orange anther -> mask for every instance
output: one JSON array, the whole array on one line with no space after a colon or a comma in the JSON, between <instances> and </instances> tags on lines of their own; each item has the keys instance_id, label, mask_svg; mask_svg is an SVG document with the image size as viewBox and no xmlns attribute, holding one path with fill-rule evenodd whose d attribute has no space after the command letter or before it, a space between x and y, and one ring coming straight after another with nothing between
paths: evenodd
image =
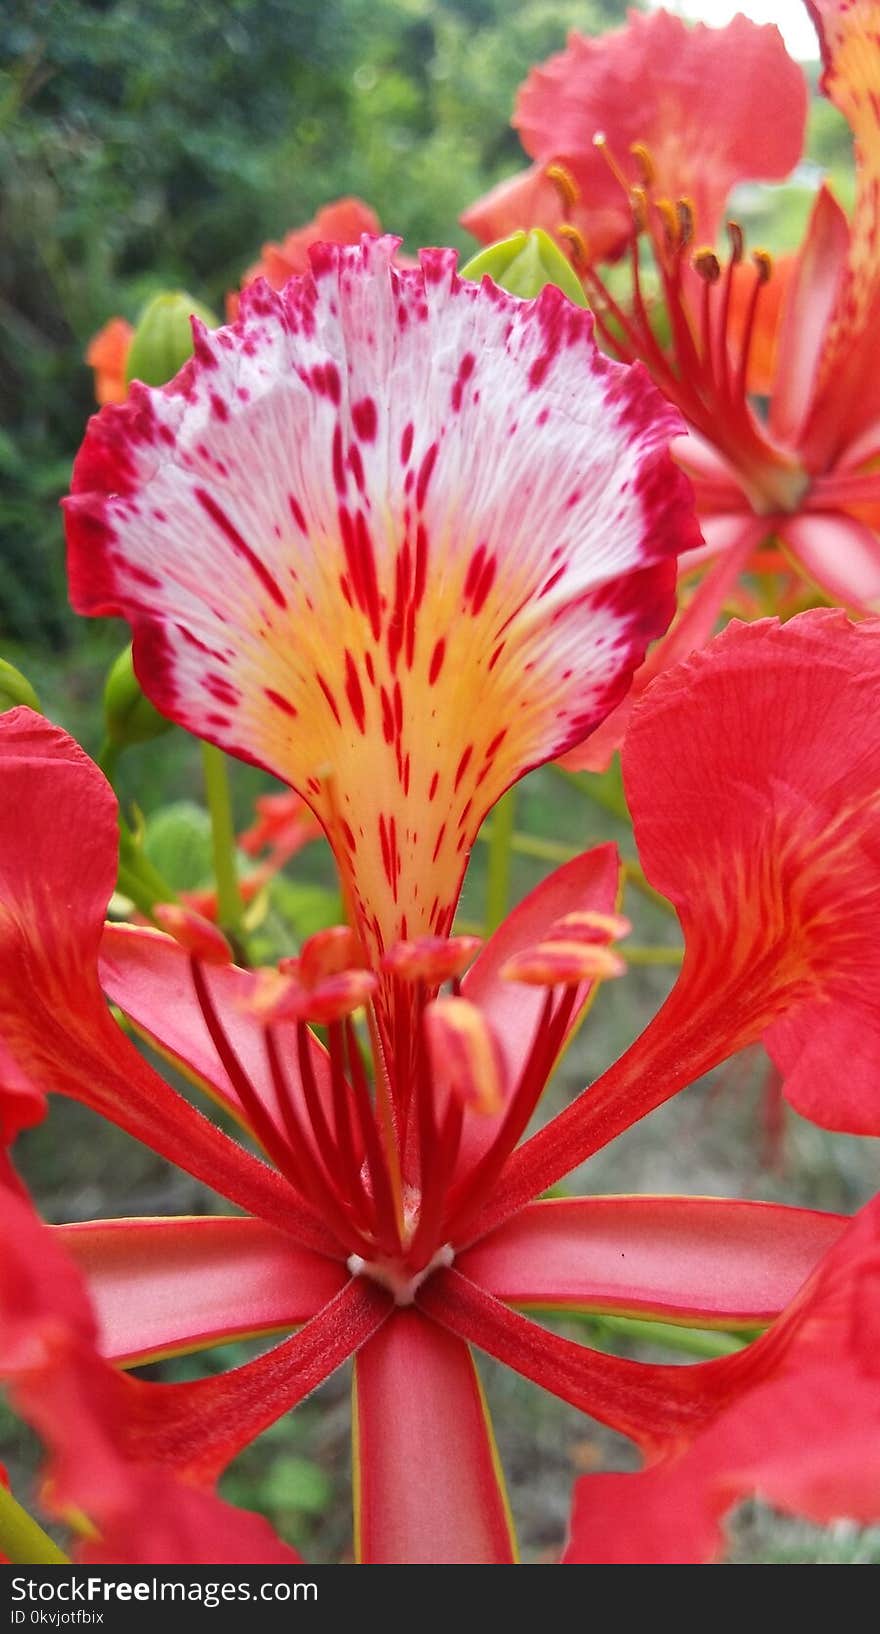
<instances>
[{"instance_id":1,"label":"orange anther","mask_svg":"<svg viewBox=\"0 0 880 1634\"><path fill-rule=\"evenodd\" d=\"M555 187L561 198L565 211L570 212L580 201L580 190L570 171L560 163L554 163L547 166L545 172L546 177Z\"/></svg>"}]
</instances>

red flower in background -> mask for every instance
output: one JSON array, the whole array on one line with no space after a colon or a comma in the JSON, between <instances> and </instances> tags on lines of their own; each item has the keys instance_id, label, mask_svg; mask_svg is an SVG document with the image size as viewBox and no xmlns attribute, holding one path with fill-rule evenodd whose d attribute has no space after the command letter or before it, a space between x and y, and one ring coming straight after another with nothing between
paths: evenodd
<instances>
[{"instance_id":1,"label":"red flower in background","mask_svg":"<svg viewBox=\"0 0 880 1634\"><path fill-rule=\"evenodd\" d=\"M314 218L304 226L290 230L280 243L270 242L263 244L259 260L247 269L241 280L242 289L263 277L273 290L280 291L291 277L307 273L309 269L309 249L315 244L357 245L364 234L375 236L381 233L379 219L371 208L357 197L346 197L332 202L318 210ZM232 323L238 316L240 295L235 291L226 297L226 315Z\"/></svg>"},{"instance_id":2,"label":"red flower in background","mask_svg":"<svg viewBox=\"0 0 880 1634\"><path fill-rule=\"evenodd\" d=\"M633 18L622 34L579 44L531 75L521 94L518 118L543 166L542 190L557 186L556 226L567 239L609 351L624 360L640 357L687 418L692 435L676 451L694 483L706 549L681 561L681 575L710 568L683 607L668 640L651 655L621 713L567 762L574 767L601 768L619 745L631 705L658 670L704 642L744 568L782 575L785 597L804 575L832 599L864 611L880 606L880 488L875 467L880 448L880 412L872 343L880 313L880 258L877 251L880 144L875 87L877 0L819 0L811 9L819 30L824 64L822 88L848 120L854 133L859 189L850 222L826 186L820 191L801 251L779 271L762 251L746 261L742 233L732 222L727 257L713 249L721 205L732 180L755 176L782 174L796 159L806 99L798 68L786 58L774 29L755 29L741 18L722 31L693 30L679 58L684 70L701 61L704 78L698 94L681 95L676 70L670 82L665 56L644 60L649 31L683 29L669 17ZM629 301L614 299L596 263L622 248L629 251L632 277ZM644 248L653 258L669 340L658 340ZM621 239L607 236L607 190L616 191ZM569 153L575 129L585 150L598 132L604 137L582 175L582 149ZM477 206L465 218L483 237L494 221ZM755 411L754 393L769 395L767 416ZM546 178L550 161L564 165L554 184ZM624 64L629 70L626 99L619 94ZM761 109L765 101L775 108L772 121ZM526 212L514 225L538 222Z\"/></svg>"},{"instance_id":3,"label":"red flower in background","mask_svg":"<svg viewBox=\"0 0 880 1634\"><path fill-rule=\"evenodd\" d=\"M778 30L737 16L726 28L688 27L680 18L659 10L646 16L632 11L625 26L590 39L572 30L565 50L532 70L518 94L512 123L534 165L529 170L503 183L463 213L461 224L487 245L524 226L541 226L567 245L557 229L567 221L579 229L595 262L615 258L627 250L632 234L632 210L628 195L594 144L595 134L605 132L631 186L644 179L631 145L650 152L658 196L690 198L703 239L714 240L732 186L749 179L783 180L801 156L807 104L804 76L786 53ZM578 195L564 202L547 169L564 166Z\"/></svg>"},{"instance_id":4,"label":"red flower in background","mask_svg":"<svg viewBox=\"0 0 880 1634\"><path fill-rule=\"evenodd\" d=\"M119 316L109 320L91 340L85 353L85 361L94 371L95 398L100 405L124 402L128 389L126 367L128 354L134 332L132 325Z\"/></svg>"}]
</instances>

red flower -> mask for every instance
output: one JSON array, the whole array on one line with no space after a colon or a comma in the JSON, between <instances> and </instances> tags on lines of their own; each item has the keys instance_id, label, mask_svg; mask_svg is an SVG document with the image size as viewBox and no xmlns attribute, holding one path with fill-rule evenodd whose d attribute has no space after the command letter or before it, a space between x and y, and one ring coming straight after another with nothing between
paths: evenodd
<instances>
[{"instance_id":1,"label":"red flower","mask_svg":"<svg viewBox=\"0 0 880 1634\"><path fill-rule=\"evenodd\" d=\"M0 1267L0 1368L16 1409L40 1431L51 1453L42 1493L43 1506L82 1535L75 1558L108 1563L295 1563L298 1556L278 1540L266 1520L231 1507L206 1491L199 1491L147 1461L128 1460L120 1450L131 1405L130 1384L97 1353L95 1319L84 1282L55 1233L41 1224L26 1200L0 1185L0 1234L4 1243Z\"/></svg>"},{"instance_id":2,"label":"red flower","mask_svg":"<svg viewBox=\"0 0 880 1634\"><path fill-rule=\"evenodd\" d=\"M764 141L786 169L794 162L804 112L804 88L772 29L755 29L740 17L724 31L693 30L681 61L689 65L705 54L703 85L687 107L673 98L663 104L678 143L654 132L653 66L640 57L649 32L683 28L672 18L634 19L624 34L580 45L529 78L521 98L519 121L544 144L532 149L544 165L557 159L572 172L552 184L578 201L558 206L569 222L568 241L612 356L643 359L657 383L687 418L692 435L676 451L693 481L706 548L681 562L684 595L678 623L638 676L630 697L598 738L573 752L569 766L601 769L621 741L632 706L654 674L708 639L743 570L775 574L804 576L832 599L864 611L880 608L880 487L875 467L880 453L880 400L872 359L880 309L878 182L880 151L873 57L880 13L877 0L819 0L811 8L820 33L824 64L822 88L849 121L855 140L859 188L850 222L827 187L820 190L802 249L780 271L761 250L746 260L742 231L732 222L727 262L713 250L719 210L732 179L772 174L758 159ZM631 298L617 302L594 263L608 253L606 192L615 190L631 261ZM583 176L566 148L575 106L585 113L584 142L605 135ZM669 342L660 345L645 276L645 246L654 256ZM623 61L648 80L648 96L608 99ZM717 163L716 102L729 117L729 167ZM667 56L656 54L658 84L668 78ZM767 417L756 412L753 393L770 397ZM524 213L514 225L547 224L542 215ZM690 596L690 576L712 565ZM765 98L775 107L772 121L760 111Z\"/></svg>"},{"instance_id":3,"label":"red flower","mask_svg":"<svg viewBox=\"0 0 880 1634\"><path fill-rule=\"evenodd\" d=\"M617 257L629 243L633 224L630 200L593 142L596 133L605 133L633 186L644 179L631 147L634 143L650 153L658 196L674 199L685 194L692 202L702 239L713 241L732 186L748 179L782 180L792 169L801 155L807 104L804 76L788 56L776 27L757 26L740 15L724 28L691 27L663 10L646 16L632 12L625 26L592 39L571 31L566 50L532 71L519 91L513 123L534 166L503 184L464 213L462 224L485 244L523 227L540 226L555 234L564 222L573 223L585 237L592 260ZM546 168L563 165L577 192L567 207Z\"/></svg>"},{"instance_id":4,"label":"red flower","mask_svg":"<svg viewBox=\"0 0 880 1634\"><path fill-rule=\"evenodd\" d=\"M289 231L280 244L272 242L263 245L259 260L245 271L241 281L242 289L264 277L273 290L280 291L292 276L308 273L309 267L309 249L316 243L356 245L363 234L378 235L382 230L374 211L357 197L344 197L322 207L313 219L302 227ZM226 304L227 319L232 322L238 317L240 296L236 291L227 295Z\"/></svg>"},{"instance_id":5,"label":"red flower","mask_svg":"<svg viewBox=\"0 0 880 1634\"><path fill-rule=\"evenodd\" d=\"M59 731L21 709L3 717L5 803L0 808L0 854L9 859L0 924L0 1032L26 1081L85 1101L249 1211L250 1217L110 1222L62 1228L62 1242L86 1273L99 1315L102 1356L118 1365L304 1323L295 1335L244 1367L191 1384L149 1385L120 1377L118 1441L128 1463L158 1465L207 1489L238 1450L356 1350L360 1554L365 1560L509 1561L512 1547L500 1476L467 1343L475 1344L658 1454L687 1440L720 1409L702 1368L653 1367L604 1356L547 1332L514 1308L555 1305L648 1314L699 1326L760 1327L780 1313L844 1226L839 1218L767 1205L706 1199L532 1199L625 1128L735 1050L764 1035L796 1101L836 1127L878 1128L880 1108L866 1065L876 1050L880 981L871 903L880 748L871 729L880 627L816 613L792 622L735 628L651 690L630 736L624 770L647 875L678 904L687 943L681 975L660 1015L620 1061L536 1136L518 1146L554 1062L622 925L614 914L617 866L607 846L559 870L513 913L462 977L472 945L418 937L386 952L382 1004L372 1001L353 932L322 933L271 977L235 970L213 940L116 927L105 930L99 973L104 992L254 1136L277 1170L241 1149L152 1073L108 1016L95 971L100 917L113 880L115 804L100 775ZM367 1000L375 1055L375 1098L368 1087L350 1009ZM751 1349L723 1385L725 1403L752 1386ZM47 809L69 817L43 851L37 836ZM326 1054L306 1024L311 1013L329 1025ZM828 1067L846 1051L847 1083ZM453 997L434 995L451 978Z\"/></svg>"},{"instance_id":6,"label":"red flower","mask_svg":"<svg viewBox=\"0 0 880 1634\"><path fill-rule=\"evenodd\" d=\"M566 1560L575 1563L696 1563L715 1558L724 1544L720 1520L741 1498L758 1494L776 1508L824 1524L843 1518L869 1523L880 1513L880 1373L877 1350L877 1312L880 1307L880 1198L875 1198L855 1219L821 1263L789 1309L757 1343L735 1356L689 1369L698 1408L691 1425L676 1434L664 1457L644 1474L589 1476L578 1483Z\"/></svg>"},{"instance_id":7,"label":"red flower","mask_svg":"<svg viewBox=\"0 0 880 1634\"><path fill-rule=\"evenodd\" d=\"M120 317L112 317L91 340L85 353L85 361L94 370L95 378L94 384L96 401L101 405L123 402L127 395L127 359L134 331L132 325Z\"/></svg>"}]
</instances>

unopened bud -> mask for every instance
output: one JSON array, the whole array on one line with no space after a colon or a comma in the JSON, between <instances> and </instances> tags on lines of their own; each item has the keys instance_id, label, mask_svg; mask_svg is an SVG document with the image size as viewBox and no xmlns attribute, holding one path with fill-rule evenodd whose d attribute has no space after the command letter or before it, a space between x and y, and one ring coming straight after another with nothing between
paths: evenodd
<instances>
[{"instance_id":1,"label":"unopened bud","mask_svg":"<svg viewBox=\"0 0 880 1634\"><path fill-rule=\"evenodd\" d=\"M26 706L39 713L40 709L39 699L32 685L18 669L6 660L0 658L0 712L19 706Z\"/></svg>"},{"instance_id":2,"label":"unopened bud","mask_svg":"<svg viewBox=\"0 0 880 1634\"><path fill-rule=\"evenodd\" d=\"M170 730L173 724L158 712L142 691L134 673L131 648L129 644L118 656L108 674L104 691L104 712L107 737L116 750L151 740Z\"/></svg>"},{"instance_id":3,"label":"unopened bud","mask_svg":"<svg viewBox=\"0 0 880 1634\"><path fill-rule=\"evenodd\" d=\"M460 273L462 277L478 281L485 275L490 276L498 286L519 297L534 298L549 284L558 288L575 304L581 307L588 306L585 293L572 267L561 251L545 231L537 228L526 232L521 230L481 251L467 263Z\"/></svg>"},{"instance_id":4,"label":"unopened bud","mask_svg":"<svg viewBox=\"0 0 880 1634\"><path fill-rule=\"evenodd\" d=\"M135 378L151 386L163 385L175 376L193 353L193 342L190 319L194 314L210 328L217 327L219 320L208 308L182 291L156 295L145 308L136 326L126 360L126 378L129 383Z\"/></svg>"}]
</instances>

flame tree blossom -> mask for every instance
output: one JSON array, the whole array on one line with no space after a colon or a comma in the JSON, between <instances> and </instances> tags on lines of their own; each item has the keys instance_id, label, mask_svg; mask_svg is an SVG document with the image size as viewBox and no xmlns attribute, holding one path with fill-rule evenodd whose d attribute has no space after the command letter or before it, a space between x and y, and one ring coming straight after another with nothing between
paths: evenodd
<instances>
[{"instance_id":1,"label":"flame tree blossom","mask_svg":"<svg viewBox=\"0 0 880 1634\"><path fill-rule=\"evenodd\" d=\"M880 491L875 467L880 449L880 403L872 361L880 310L880 259L877 252L880 149L876 86L877 0L818 0L809 8L819 31L823 62L822 89L849 122L855 142L857 197L849 220L827 184L819 190L802 246L781 268L761 249L749 257L738 222L729 222L727 251L716 252L717 213L731 182L750 170L731 171L730 153L752 158L751 176L767 176L761 145L794 163L803 123L804 90L773 29L754 29L740 18L721 31L694 30L682 61L703 52L705 80L699 97L682 97L676 78L644 61L646 28L682 28L672 18L633 19L621 34L578 44L529 76L518 101L518 121L531 148L556 178L558 214L611 355L642 358L665 394L685 414L691 434L676 450L694 485L706 549L681 561L681 574L707 569L667 641L652 654L623 711L567 762L574 767L601 768L621 739L630 705L655 673L707 639L743 568L805 578L826 597L864 612L880 606ZM628 301L613 298L597 263L622 249L629 255L631 286ZM574 128L592 148L591 165L606 170L602 184L578 171L579 153L567 154ZM605 239L606 191L615 187L623 237L612 245ZM740 142L721 152L715 104L730 112ZM606 87L619 83L624 64L644 95L610 98ZM751 84L781 115L780 125L747 107ZM648 266L651 260L669 339L658 339ZM471 214L483 237L481 209ZM527 210L516 226L532 224Z\"/></svg>"},{"instance_id":2,"label":"flame tree blossom","mask_svg":"<svg viewBox=\"0 0 880 1634\"><path fill-rule=\"evenodd\" d=\"M114 878L115 802L99 773L63 734L22 708L3 717L4 781L14 795L3 807L3 974L0 1034L23 1082L88 1103L249 1211L250 1217L97 1222L59 1229L58 1236L87 1278L100 1321L100 1351L116 1368L242 1334L300 1330L243 1368L185 1385L149 1385L118 1372L120 1447L127 1461L161 1467L207 1491L236 1451L356 1349L358 1540L362 1560L510 1561L513 1547L499 1470L468 1346L474 1344L632 1438L655 1459L693 1439L760 1377L759 1361L708 1379L702 1367L658 1367L605 1356L548 1332L524 1314L531 1306L626 1312L703 1326L752 1329L777 1318L845 1228L841 1218L766 1204L695 1198L533 1198L600 1146L731 1052L764 1035L797 1101L836 1127L877 1128L880 1112L866 1065L877 1018L878 974L870 903L877 835L878 750L864 743L868 700L876 691L880 628L820 613L732 629L646 696L627 746L626 780L647 875L677 903L686 935L686 961L667 1005L621 1061L532 1139L517 1145L555 1059L597 976L614 974L616 867L609 847L566 865L527 898L478 955L464 938L416 938L385 950L412 1082L407 1119L365 1083L352 1009L378 1010L377 973L354 963L350 928L311 939L292 968L254 974L231 966L216 930L184 915L175 936L100 924ZM100 988L252 1134L275 1168L240 1147L153 1073L109 1017ZM48 809L72 814L44 852L32 843ZM831 1068L860 1041L866 1069L841 1079ZM307 1018L328 1024L328 1049L319 1045Z\"/></svg>"}]
</instances>

